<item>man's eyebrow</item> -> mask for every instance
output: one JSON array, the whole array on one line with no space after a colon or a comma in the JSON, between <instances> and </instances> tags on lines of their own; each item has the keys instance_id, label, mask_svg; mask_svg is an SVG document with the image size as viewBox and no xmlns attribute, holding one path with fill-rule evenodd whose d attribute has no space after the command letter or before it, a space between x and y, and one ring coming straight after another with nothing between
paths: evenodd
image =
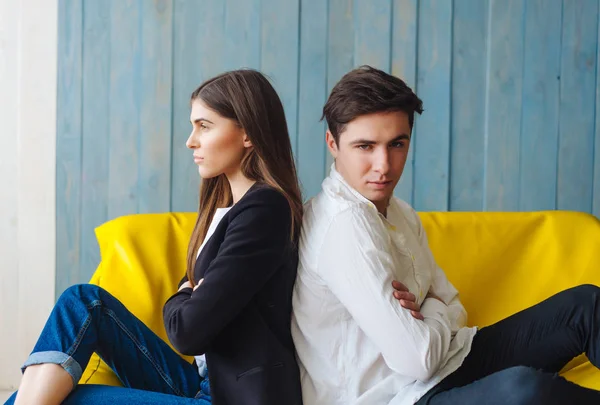
<instances>
[{"instance_id":1,"label":"man's eyebrow","mask_svg":"<svg viewBox=\"0 0 600 405\"><path fill-rule=\"evenodd\" d=\"M391 142L395 142L401 140L410 140L410 136L407 134L401 134L392 140Z\"/></svg>"},{"instance_id":2,"label":"man's eyebrow","mask_svg":"<svg viewBox=\"0 0 600 405\"><path fill-rule=\"evenodd\" d=\"M363 139L357 139L359 140L355 140L350 143L351 145L355 145L359 144L363 145L372 145L377 143L374 141Z\"/></svg>"},{"instance_id":3,"label":"man's eyebrow","mask_svg":"<svg viewBox=\"0 0 600 405\"><path fill-rule=\"evenodd\" d=\"M377 142L371 140L363 139L360 139L350 142L350 145L373 145L377 143ZM410 136L407 134L402 134L390 141L390 143L395 142L402 140L410 140Z\"/></svg>"}]
</instances>

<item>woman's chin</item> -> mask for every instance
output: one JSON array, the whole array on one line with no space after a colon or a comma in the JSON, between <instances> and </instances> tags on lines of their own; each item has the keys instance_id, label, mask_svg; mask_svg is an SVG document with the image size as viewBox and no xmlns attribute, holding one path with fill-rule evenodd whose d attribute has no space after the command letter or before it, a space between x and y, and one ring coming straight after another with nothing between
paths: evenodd
<instances>
[{"instance_id":1,"label":"woman's chin","mask_svg":"<svg viewBox=\"0 0 600 405\"><path fill-rule=\"evenodd\" d=\"M199 174L202 179L208 179L212 178L217 177L220 173L210 170L207 170L207 169L200 166L199 166L198 170Z\"/></svg>"}]
</instances>

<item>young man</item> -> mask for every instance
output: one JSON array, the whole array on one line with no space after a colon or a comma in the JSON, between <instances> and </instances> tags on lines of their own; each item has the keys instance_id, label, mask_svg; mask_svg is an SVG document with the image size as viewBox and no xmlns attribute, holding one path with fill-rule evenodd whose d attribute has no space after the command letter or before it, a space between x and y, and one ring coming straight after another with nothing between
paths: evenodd
<instances>
[{"instance_id":1,"label":"young man","mask_svg":"<svg viewBox=\"0 0 600 405\"><path fill-rule=\"evenodd\" d=\"M456 290L434 260L418 215L406 202L393 197L393 191L402 174L407 159L415 113L422 113L422 102L402 80L370 67L363 67L346 74L334 88L323 110L328 126L326 142L335 160L318 196L306 203L300 249L300 261L293 301L292 332L300 362L304 403L308 405L459 404L600 404L600 393L575 385L555 375L573 357L585 352L594 365L600 366L600 288L588 285L570 289L492 326L480 329L465 326L467 317Z\"/></svg>"}]
</instances>

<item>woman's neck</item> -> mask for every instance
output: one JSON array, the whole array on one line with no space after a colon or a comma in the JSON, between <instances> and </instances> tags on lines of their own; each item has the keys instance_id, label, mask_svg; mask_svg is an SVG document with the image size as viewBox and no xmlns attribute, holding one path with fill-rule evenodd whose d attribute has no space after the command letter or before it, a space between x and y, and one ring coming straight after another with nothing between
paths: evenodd
<instances>
[{"instance_id":1,"label":"woman's neck","mask_svg":"<svg viewBox=\"0 0 600 405\"><path fill-rule=\"evenodd\" d=\"M226 175L229 182L232 193L233 200L233 204L237 203L245 194L256 182L255 180L251 180L244 176L240 171L232 175Z\"/></svg>"}]
</instances>

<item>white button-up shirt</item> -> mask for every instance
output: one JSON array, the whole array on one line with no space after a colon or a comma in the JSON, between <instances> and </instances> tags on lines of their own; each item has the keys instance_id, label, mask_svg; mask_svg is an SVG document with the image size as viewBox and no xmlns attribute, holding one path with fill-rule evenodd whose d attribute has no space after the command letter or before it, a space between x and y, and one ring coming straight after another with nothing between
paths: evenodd
<instances>
[{"instance_id":1,"label":"white button-up shirt","mask_svg":"<svg viewBox=\"0 0 600 405\"><path fill-rule=\"evenodd\" d=\"M477 328L466 328L466 312L458 297L458 293L438 266L428 246L426 235L418 216L409 204L397 198L392 198L385 217L379 213L374 205L346 183L332 164L330 176L324 180L321 193L306 203L300 245L300 259L293 299L292 333L298 355L302 379L303 399L306 405L355 405L413 404L429 390L461 365L469 350ZM424 320L418 320L393 297L392 279L400 281L417 297ZM441 298L445 304L433 298L425 298L429 290Z\"/></svg>"}]
</instances>

